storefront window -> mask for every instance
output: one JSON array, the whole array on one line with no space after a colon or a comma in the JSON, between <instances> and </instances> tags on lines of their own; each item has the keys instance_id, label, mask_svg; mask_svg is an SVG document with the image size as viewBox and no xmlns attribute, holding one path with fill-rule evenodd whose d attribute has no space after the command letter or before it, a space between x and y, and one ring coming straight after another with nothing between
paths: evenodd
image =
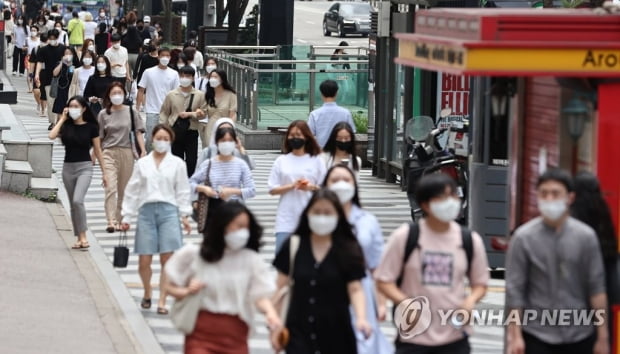
<instances>
[{"instance_id":1,"label":"storefront window","mask_svg":"<svg viewBox=\"0 0 620 354\"><path fill-rule=\"evenodd\" d=\"M391 141L392 147L392 153L391 160L394 161L401 162L403 158L403 123L408 113L404 112L404 86L405 82L403 66L397 64L396 71L396 76L394 92L395 92L394 99L394 110L393 114L394 124L394 128L396 132L396 139Z\"/></svg>"}]
</instances>

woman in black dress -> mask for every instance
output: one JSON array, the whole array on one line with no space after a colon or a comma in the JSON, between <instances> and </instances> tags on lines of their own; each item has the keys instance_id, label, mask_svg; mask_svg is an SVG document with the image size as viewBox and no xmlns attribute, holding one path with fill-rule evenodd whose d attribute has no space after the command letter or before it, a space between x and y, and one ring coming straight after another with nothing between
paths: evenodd
<instances>
[{"instance_id":1,"label":"woman in black dress","mask_svg":"<svg viewBox=\"0 0 620 354\"><path fill-rule=\"evenodd\" d=\"M287 353L302 354L308 353L335 354L357 354L356 339L350 318L349 305L352 304L357 320L355 325L360 332L370 337L371 328L366 319L364 294L360 280L365 276L365 266L362 250L355 237L337 197L331 190L319 190L312 197L302 215L297 230L284 244L276 256L274 265L278 271L278 289L289 284L290 252L291 237L299 237L299 246L293 261L293 275L294 285L286 323L286 327L290 334L290 339L285 349Z\"/></svg>"},{"instance_id":2,"label":"woman in black dress","mask_svg":"<svg viewBox=\"0 0 620 354\"><path fill-rule=\"evenodd\" d=\"M115 79L111 75L111 66L108 58L102 55L97 57L95 66L95 74L90 77L84 89L84 97L88 100L91 110L96 117L102 109L103 99L109 87Z\"/></svg>"},{"instance_id":3,"label":"woman in black dress","mask_svg":"<svg viewBox=\"0 0 620 354\"><path fill-rule=\"evenodd\" d=\"M77 60L77 56L72 48L66 47L61 61L53 71L54 77L58 77L58 87L57 92L52 110L52 112L58 115L56 120L60 119L60 116L63 112L67 104L69 97L70 84L76 67Z\"/></svg>"}]
</instances>

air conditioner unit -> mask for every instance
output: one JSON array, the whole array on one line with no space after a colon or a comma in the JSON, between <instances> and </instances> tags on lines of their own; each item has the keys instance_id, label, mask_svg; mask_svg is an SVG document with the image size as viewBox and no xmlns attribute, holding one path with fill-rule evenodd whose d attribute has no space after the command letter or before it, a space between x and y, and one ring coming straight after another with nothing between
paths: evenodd
<instances>
[{"instance_id":1,"label":"air conditioner unit","mask_svg":"<svg viewBox=\"0 0 620 354\"><path fill-rule=\"evenodd\" d=\"M378 1L376 4L376 11L371 12L371 32L378 37L390 37L390 23L391 5L390 1Z\"/></svg>"}]
</instances>

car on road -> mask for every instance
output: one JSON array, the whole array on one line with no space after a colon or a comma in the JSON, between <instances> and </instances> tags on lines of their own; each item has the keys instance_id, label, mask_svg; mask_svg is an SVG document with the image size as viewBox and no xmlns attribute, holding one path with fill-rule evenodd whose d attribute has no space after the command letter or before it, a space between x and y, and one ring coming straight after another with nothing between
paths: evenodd
<instances>
[{"instance_id":1,"label":"car on road","mask_svg":"<svg viewBox=\"0 0 620 354\"><path fill-rule=\"evenodd\" d=\"M348 34L360 34L366 37L370 31L370 15L373 7L368 3L357 3L353 2L341 3L337 2L332 5L324 15L323 24L322 22L324 36L330 36L332 32L337 33L339 37L344 37Z\"/></svg>"}]
</instances>

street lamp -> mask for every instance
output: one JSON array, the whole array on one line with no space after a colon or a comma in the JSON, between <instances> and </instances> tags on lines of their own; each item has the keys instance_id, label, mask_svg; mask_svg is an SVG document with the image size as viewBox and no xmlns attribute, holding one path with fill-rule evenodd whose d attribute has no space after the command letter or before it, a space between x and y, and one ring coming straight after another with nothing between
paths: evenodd
<instances>
[{"instance_id":1,"label":"street lamp","mask_svg":"<svg viewBox=\"0 0 620 354\"><path fill-rule=\"evenodd\" d=\"M568 127L568 131L573 143L572 152L572 171L574 175L577 171L578 167L578 142L584 131L585 127L585 123L590 117L590 110L587 104L583 100L576 98L572 98L566 106L562 110L563 117L566 121Z\"/></svg>"}]
</instances>

